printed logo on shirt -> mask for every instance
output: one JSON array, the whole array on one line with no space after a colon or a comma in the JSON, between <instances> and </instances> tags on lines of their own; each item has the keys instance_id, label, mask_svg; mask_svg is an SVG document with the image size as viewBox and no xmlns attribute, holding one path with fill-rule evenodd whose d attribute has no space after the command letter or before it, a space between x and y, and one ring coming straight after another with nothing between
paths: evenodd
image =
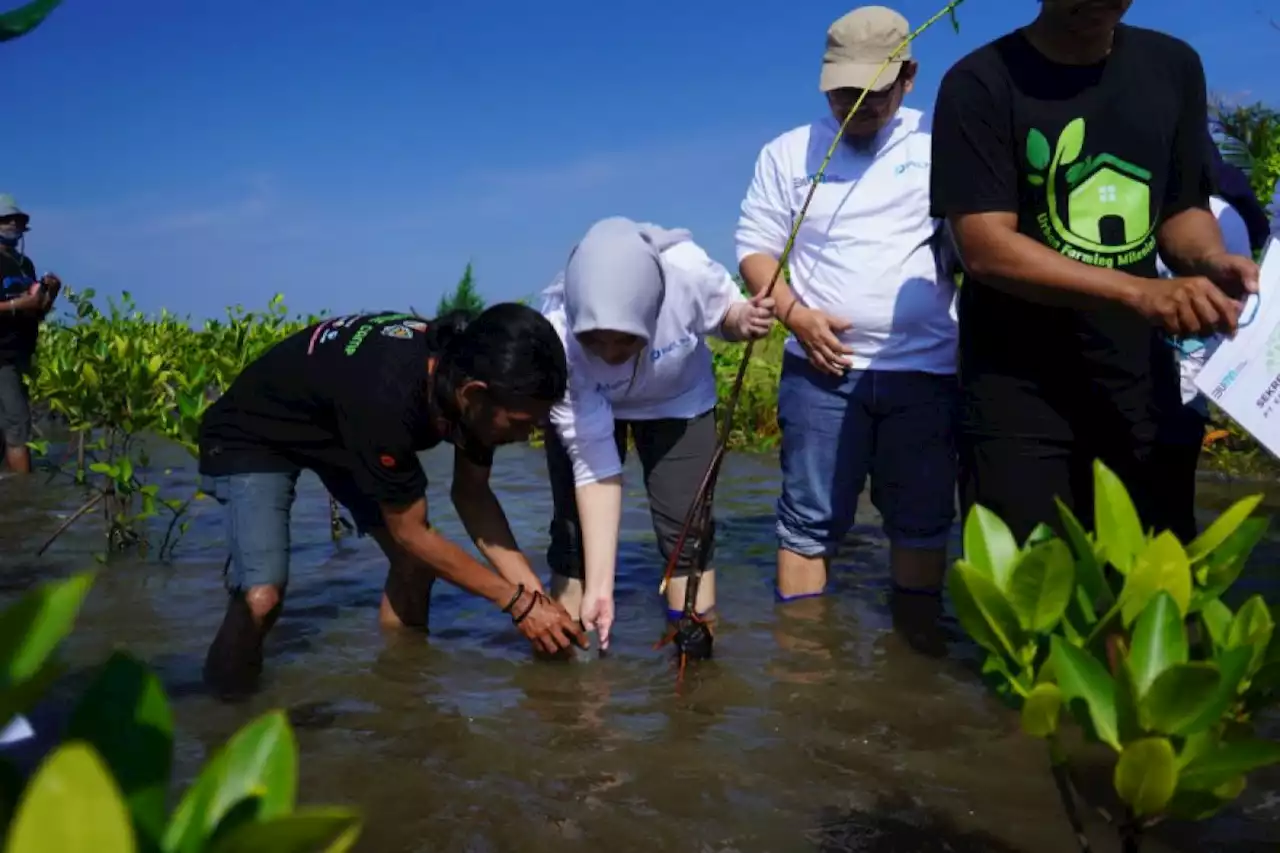
<instances>
[{"instance_id":1,"label":"printed logo on shirt","mask_svg":"<svg viewBox=\"0 0 1280 853\"><path fill-rule=\"evenodd\" d=\"M1151 172L1104 151L1084 156L1086 125L1084 118L1076 118L1065 126L1052 149L1043 132L1033 128L1028 132L1025 148L1029 184L1044 188L1044 209L1036 218L1047 245L1065 256L1097 267L1120 268L1141 262L1157 250L1151 211Z\"/></svg>"},{"instance_id":2,"label":"printed logo on shirt","mask_svg":"<svg viewBox=\"0 0 1280 853\"><path fill-rule=\"evenodd\" d=\"M401 324L405 321L416 319L410 314L389 314L369 317L358 327L344 349L344 353L348 356L354 355L368 336L374 329L392 324ZM409 339L413 336L413 332L407 330ZM397 335L393 337L401 337Z\"/></svg>"},{"instance_id":3,"label":"printed logo on shirt","mask_svg":"<svg viewBox=\"0 0 1280 853\"><path fill-rule=\"evenodd\" d=\"M798 189L805 188L815 183L849 183L853 179L837 174L833 174L828 172L820 176L816 173L812 173L802 178L792 178L793 188Z\"/></svg>"},{"instance_id":4,"label":"printed logo on shirt","mask_svg":"<svg viewBox=\"0 0 1280 853\"><path fill-rule=\"evenodd\" d=\"M395 339L411 339L414 335L414 331L404 324L396 324L398 325L384 327L381 331L382 335Z\"/></svg>"},{"instance_id":5,"label":"printed logo on shirt","mask_svg":"<svg viewBox=\"0 0 1280 853\"><path fill-rule=\"evenodd\" d=\"M929 162L917 160L910 160L895 167L894 172L895 175L901 175L911 169L922 169L927 170L931 167Z\"/></svg>"},{"instance_id":6,"label":"printed logo on shirt","mask_svg":"<svg viewBox=\"0 0 1280 853\"><path fill-rule=\"evenodd\" d=\"M390 454L383 453L379 457L379 462L384 468L393 469L397 467L398 463L396 458Z\"/></svg>"}]
</instances>

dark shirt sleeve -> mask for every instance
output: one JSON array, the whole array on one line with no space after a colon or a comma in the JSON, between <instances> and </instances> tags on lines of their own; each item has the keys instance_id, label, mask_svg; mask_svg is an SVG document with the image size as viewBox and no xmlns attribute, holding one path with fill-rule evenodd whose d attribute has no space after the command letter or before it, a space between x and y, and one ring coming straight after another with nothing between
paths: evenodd
<instances>
[{"instance_id":1,"label":"dark shirt sleeve","mask_svg":"<svg viewBox=\"0 0 1280 853\"><path fill-rule=\"evenodd\" d=\"M401 418L386 415L385 405L380 407L371 400L339 406L336 411L338 431L349 454L350 472L357 487L366 496L380 504L406 506L423 497L427 486L427 478L415 451L411 429Z\"/></svg>"},{"instance_id":2,"label":"dark shirt sleeve","mask_svg":"<svg viewBox=\"0 0 1280 853\"><path fill-rule=\"evenodd\" d=\"M1018 173L1005 94L995 91L990 83L968 68L954 67L944 76L936 99L932 127L931 210L935 218L974 213L995 212L1017 212L1019 203Z\"/></svg>"},{"instance_id":3,"label":"dark shirt sleeve","mask_svg":"<svg viewBox=\"0 0 1280 853\"><path fill-rule=\"evenodd\" d=\"M1180 111L1174 138L1169 173L1161 219L1167 219L1191 208L1209 209L1209 198L1213 191L1213 165L1210 147L1213 143L1208 128L1207 86L1205 74L1200 57L1189 45L1182 45Z\"/></svg>"}]
</instances>

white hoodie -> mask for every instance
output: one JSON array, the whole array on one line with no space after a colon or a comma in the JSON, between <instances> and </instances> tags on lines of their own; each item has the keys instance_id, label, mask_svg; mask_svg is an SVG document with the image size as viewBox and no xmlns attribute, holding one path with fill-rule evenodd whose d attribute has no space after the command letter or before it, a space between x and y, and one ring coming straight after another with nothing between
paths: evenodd
<instances>
[{"instance_id":1,"label":"white hoodie","mask_svg":"<svg viewBox=\"0 0 1280 853\"><path fill-rule=\"evenodd\" d=\"M731 305L746 300L726 268L713 260L682 231L671 231L612 217L595 224L575 249L565 269L543 293L542 312L562 336L569 368L569 387L565 398L552 409L551 420L572 462L577 487L620 474L623 468L614 441L615 420L691 419L714 408L717 397L711 354L704 337L717 334ZM635 333L648 342L637 358L615 367L597 358L579 344L576 335L594 328Z\"/></svg>"}]
</instances>

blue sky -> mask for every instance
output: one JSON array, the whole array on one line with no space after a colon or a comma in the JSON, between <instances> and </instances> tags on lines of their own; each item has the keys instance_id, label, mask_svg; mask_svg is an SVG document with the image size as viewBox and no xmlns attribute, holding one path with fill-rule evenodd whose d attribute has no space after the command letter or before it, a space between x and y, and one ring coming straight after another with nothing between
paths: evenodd
<instances>
[{"instance_id":1,"label":"blue sky","mask_svg":"<svg viewBox=\"0 0 1280 853\"><path fill-rule=\"evenodd\" d=\"M416 307L427 312L473 260L481 292L491 301L528 295L547 285L578 235L598 217L617 214L687 228L714 257L732 265L732 230L755 155L771 136L824 114L817 81L825 28L854 4L765 0L650 0L645 4L553 0L543 3L380 0L68 0L33 34L3 46L9 93L8 165L0 185L34 215L27 246L41 270L56 270L69 285L111 294L129 289L142 307L211 317L231 303L260 306L276 291L296 310ZM1267 26L1268 0L1136 0L1127 21L1184 37L1202 53L1212 91L1280 105L1280 32ZM959 36L944 21L915 43L922 72L908 105L929 110L941 73L962 54L1035 16L1033 0L965 0ZM897 0L913 26L937 10L940 0Z\"/></svg>"}]
</instances>

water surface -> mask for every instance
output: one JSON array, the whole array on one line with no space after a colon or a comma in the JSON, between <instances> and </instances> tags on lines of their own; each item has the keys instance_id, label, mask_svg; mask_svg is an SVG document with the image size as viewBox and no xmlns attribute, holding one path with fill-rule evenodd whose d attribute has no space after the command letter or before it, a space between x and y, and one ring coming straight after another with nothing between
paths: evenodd
<instances>
[{"instance_id":1,"label":"water surface","mask_svg":"<svg viewBox=\"0 0 1280 853\"><path fill-rule=\"evenodd\" d=\"M209 752L252 716L274 707L289 708L301 748L301 799L312 803L355 803L368 818L360 850L376 853L533 853L607 849L609 853L801 853L805 851L1007 851L1074 852L1039 745L1019 735L1016 716L988 697L974 675L975 648L959 639L943 662L917 656L891 631L887 605L887 547L866 500L828 598L779 608L773 601L773 502L779 486L775 456L730 456L717 493L720 624L716 660L693 669L683 694L676 694L670 653L651 649L662 630L664 605L655 591L661 567L634 463L629 468L614 644L608 659L585 654L572 663L535 662L506 616L442 583L435 588L430 635L383 633L375 621L386 566L371 540L329 538L327 499L314 477L303 476L293 517L293 571L286 610L270 640L263 692L245 705L222 705L205 696L199 684L201 658L223 612L221 533L215 506L203 503L172 565L118 559L103 571L67 650L72 663L87 668L121 645L152 663L169 688L178 722L177 773L185 785ZM96 520L78 524L39 560L30 555L80 499L73 489L38 478L0 480L0 593L8 601L36 580L90 567L101 536ZM1261 773L1233 811L1200 827L1172 826L1154 850L1259 851L1280 845L1280 773ZM520 542L542 572L551 502L541 452L522 447L500 450L494 481ZM427 454L433 520L447 535L466 540L447 500L448 453ZM1274 599L1279 537L1260 547L1247 584ZM1209 512L1256 488L1207 481L1201 499ZM177 455L172 487L193 488L191 465Z\"/></svg>"}]
</instances>

